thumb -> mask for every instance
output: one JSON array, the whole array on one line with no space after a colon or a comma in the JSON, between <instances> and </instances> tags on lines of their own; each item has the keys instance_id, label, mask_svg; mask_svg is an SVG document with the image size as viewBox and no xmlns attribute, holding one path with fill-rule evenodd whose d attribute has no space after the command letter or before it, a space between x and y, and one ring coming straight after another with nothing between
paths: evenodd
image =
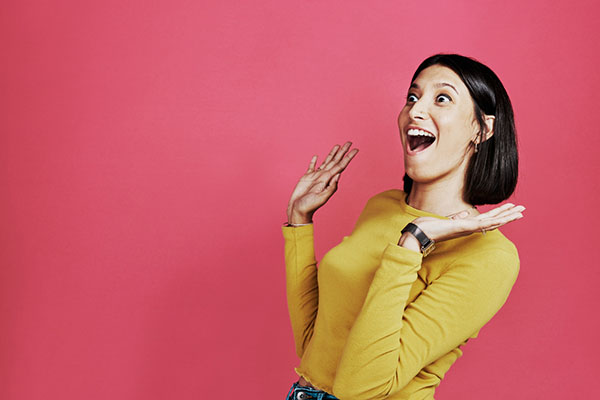
<instances>
[{"instance_id":1,"label":"thumb","mask_svg":"<svg viewBox=\"0 0 600 400\"><path fill-rule=\"evenodd\" d=\"M340 172L332 177L327 187L327 189L336 189L337 187L338 182L340 178Z\"/></svg>"}]
</instances>

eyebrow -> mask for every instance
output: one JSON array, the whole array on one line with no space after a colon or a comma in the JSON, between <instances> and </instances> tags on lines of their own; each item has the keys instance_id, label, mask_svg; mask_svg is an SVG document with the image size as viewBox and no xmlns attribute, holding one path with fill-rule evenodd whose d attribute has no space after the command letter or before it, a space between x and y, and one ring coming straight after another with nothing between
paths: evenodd
<instances>
[{"instance_id":1,"label":"eyebrow","mask_svg":"<svg viewBox=\"0 0 600 400\"><path fill-rule=\"evenodd\" d=\"M449 87L453 89L457 94L459 94L458 90L452 85L450 83L444 82L440 82L442 83L438 83L434 84L435 89L436 88L445 87ZM419 85L413 82L410 87L411 88L420 89Z\"/></svg>"}]
</instances>

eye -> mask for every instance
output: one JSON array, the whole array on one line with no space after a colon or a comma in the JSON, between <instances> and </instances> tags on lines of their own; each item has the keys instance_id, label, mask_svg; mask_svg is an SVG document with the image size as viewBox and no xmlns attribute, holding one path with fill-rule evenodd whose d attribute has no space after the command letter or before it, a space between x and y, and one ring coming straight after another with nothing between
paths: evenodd
<instances>
[{"instance_id":1,"label":"eye","mask_svg":"<svg viewBox=\"0 0 600 400\"><path fill-rule=\"evenodd\" d=\"M445 94L441 94L436 97L436 101L444 103L447 102L451 102L452 100L453 99L449 96Z\"/></svg>"},{"instance_id":2,"label":"eye","mask_svg":"<svg viewBox=\"0 0 600 400\"><path fill-rule=\"evenodd\" d=\"M416 102L418 99L416 95L411 93L410 92L407 96L407 102Z\"/></svg>"}]
</instances>

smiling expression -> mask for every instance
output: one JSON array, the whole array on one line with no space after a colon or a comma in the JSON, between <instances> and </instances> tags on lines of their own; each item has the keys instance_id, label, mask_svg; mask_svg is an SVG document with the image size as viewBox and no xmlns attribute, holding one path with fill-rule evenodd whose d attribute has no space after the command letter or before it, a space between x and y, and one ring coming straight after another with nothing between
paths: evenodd
<instances>
[{"instance_id":1,"label":"smiling expression","mask_svg":"<svg viewBox=\"0 0 600 400\"><path fill-rule=\"evenodd\" d=\"M467 88L458 75L449 68L439 65L434 65L422 70L410 87L405 105L399 114L398 121L404 156L405 172L416 182L429 182L448 177L461 178L463 183L467 164L474 150L473 143L479 130L474 111L474 104Z\"/></svg>"}]
</instances>

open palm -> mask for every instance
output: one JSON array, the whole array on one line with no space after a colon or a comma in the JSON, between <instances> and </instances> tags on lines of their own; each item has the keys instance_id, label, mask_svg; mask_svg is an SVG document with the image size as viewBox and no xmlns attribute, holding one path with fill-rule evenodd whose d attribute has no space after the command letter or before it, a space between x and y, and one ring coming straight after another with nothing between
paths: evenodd
<instances>
[{"instance_id":1,"label":"open palm","mask_svg":"<svg viewBox=\"0 0 600 400\"><path fill-rule=\"evenodd\" d=\"M472 234L476 232L483 232L492 230L523 217L524 206L510 203L506 203L487 212L473 216L463 216L459 214L451 219L442 219L430 217L420 217L412 221L424 231L426 235L435 241L438 242Z\"/></svg>"},{"instance_id":2,"label":"open palm","mask_svg":"<svg viewBox=\"0 0 600 400\"><path fill-rule=\"evenodd\" d=\"M335 145L321 165L316 169L317 155L313 156L306 172L300 179L295 188L289 200L287 213L289 223L307 223L312 221L312 217L315 211L326 203L336 190L340 175L358 152L358 149L349 150L352 144L351 142L347 142L343 146Z\"/></svg>"}]
</instances>

